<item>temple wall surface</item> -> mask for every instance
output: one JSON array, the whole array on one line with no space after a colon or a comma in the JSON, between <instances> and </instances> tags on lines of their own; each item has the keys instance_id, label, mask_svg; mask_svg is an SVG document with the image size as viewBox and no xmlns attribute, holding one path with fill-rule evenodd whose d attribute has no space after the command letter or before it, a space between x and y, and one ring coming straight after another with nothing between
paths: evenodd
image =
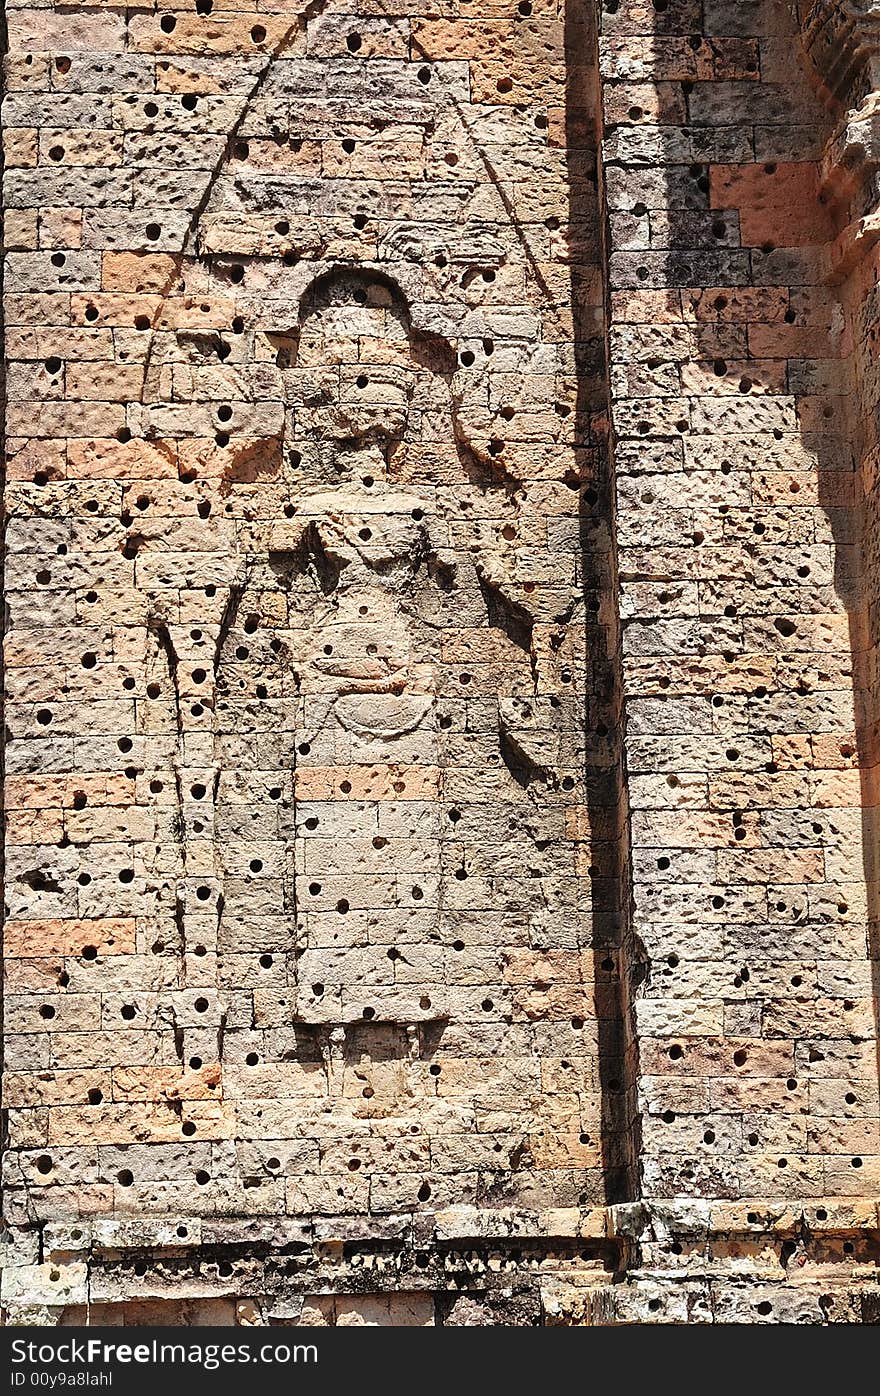
<instances>
[{"instance_id":1,"label":"temple wall surface","mask_svg":"<svg viewBox=\"0 0 880 1396\"><path fill-rule=\"evenodd\" d=\"M708 0L372 3L239 6L197 0L193 8L9 7L4 111L6 419L4 1310L10 1323L478 1324L876 1321L880 1315L876 807L880 561L877 549L877 202L871 47L846 5Z\"/></svg>"}]
</instances>

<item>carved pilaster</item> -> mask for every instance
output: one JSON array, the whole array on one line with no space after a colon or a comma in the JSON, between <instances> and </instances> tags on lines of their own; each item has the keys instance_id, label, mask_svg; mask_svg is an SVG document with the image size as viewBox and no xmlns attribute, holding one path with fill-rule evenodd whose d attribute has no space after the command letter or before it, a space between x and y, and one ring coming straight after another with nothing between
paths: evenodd
<instances>
[{"instance_id":1,"label":"carved pilaster","mask_svg":"<svg viewBox=\"0 0 880 1396\"><path fill-rule=\"evenodd\" d=\"M798 0L798 12L805 49L816 73L831 100L843 109L851 109L880 84L875 80L880 73L880 0Z\"/></svg>"},{"instance_id":2,"label":"carved pilaster","mask_svg":"<svg viewBox=\"0 0 880 1396\"><path fill-rule=\"evenodd\" d=\"M841 281L880 236L877 216L880 209L880 0L798 0L797 8L804 48L821 94L836 118L822 155L822 182L825 199L849 208L849 222L829 251L829 280Z\"/></svg>"}]
</instances>

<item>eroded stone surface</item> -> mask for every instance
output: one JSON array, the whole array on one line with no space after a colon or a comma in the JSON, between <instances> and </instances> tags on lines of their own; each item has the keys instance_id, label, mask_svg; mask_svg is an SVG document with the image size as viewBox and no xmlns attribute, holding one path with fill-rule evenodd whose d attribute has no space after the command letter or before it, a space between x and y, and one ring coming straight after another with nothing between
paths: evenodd
<instances>
[{"instance_id":1,"label":"eroded stone surface","mask_svg":"<svg viewBox=\"0 0 880 1396\"><path fill-rule=\"evenodd\" d=\"M6 103L7 604L5 1305L12 1322L402 1324L877 1321L878 1102L874 982L876 675L873 62L828 67L851 15L839 4L803 12L803 42L786 5L653 3L591 6L493 3L472 17L454 6L228 10L208 0L187 11L10 10Z\"/></svg>"}]
</instances>

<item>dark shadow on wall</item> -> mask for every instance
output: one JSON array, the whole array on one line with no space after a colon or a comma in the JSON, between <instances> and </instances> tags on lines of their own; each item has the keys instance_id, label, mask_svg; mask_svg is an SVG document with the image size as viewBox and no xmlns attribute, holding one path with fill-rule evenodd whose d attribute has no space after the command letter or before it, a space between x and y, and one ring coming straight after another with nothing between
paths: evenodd
<instances>
[{"instance_id":1,"label":"dark shadow on wall","mask_svg":"<svg viewBox=\"0 0 880 1396\"><path fill-rule=\"evenodd\" d=\"M880 380L872 360L873 328L880 316L880 302L874 277L861 278L859 263L846 277L836 266L833 239L815 248L817 298L824 293L842 309L849 336L846 356L819 368L812 384L810 360L788 360L788 392L805 395L798 405L800 439L815 461L818 501L832 533L834 591L846 611L850 648L854 748L845 732L825 758L843 773L858 768L861 847L847 872L854 882L861 872L865 899L864 930L873 1008L875 1069L880 1078L880 761L877 660L880 649L880 542L877 487L866 495L864 484L876 471L880 448L877 414ZM844 181L820 193L821 204L830 210L834 236L864 214L858 180ZM833 102L795 34L799 63L810 86L818 90L813 117L827 140L844 113L841 105ZM831 840L838 835L833 807L815 809L817 826ZM847 1024L844 998L837 1036L855 1045L864 1040ZM838 803L845 808L852 800L845 787ZM849 1151L837 1144L844 1172ZM858 925L860 914L857 905L848 924ZM827 1188L829 1195L847 1191L838 1184ZM846 900L839 900L838 913L847 917ZM861 1101L852 1106L857 1120ZM802 323L800 307L793 323ZM874 1183L861 1191L873 1193ZM846 899L845 885L838 895ZM840 874L841 885L850 879Z\"/></svg>"},{"instance_id":2,"label":"dark shadow on wall","mask_svg":"<svg viewBox=\"0 0 880 1396\"><path fill-rule=\"evenodd\" d=\"M779 165L817 162L819 148L843 113L829 109L828 92L814 93L821 85L804 54L788 6L774 12L752 3L715 8L726 17L716 33L687 30L679 7L655 2L639 38L623 30L630 43L667 61L676 43L687 44L696 55L700 81L667 82L669 115L657 118L637 109L608 131L644 129L643 153L624 159L612 139L610 161L649 181L659 171L666 179L661 201L667 225L661 252L655 226L645 253L644 281L625 279L640 258L618 251L618 260L632 262L620 284L632 292L642 286L714 298L719 317L713 319L704 300L696 326L707 331L742 322L740 317L728 322L729 300L738 288L754 288L759 296L788 290L788 307L769 315L760 309L753 319L803 332L805 347L811 329L821 330L830 289L846 307L847 287L839 291L829 276L831 241L752 242L741 233L736 202L713 203L710 156L712 131L726 129L731 153L715 162L751 165L733 139L738 124L755 126L754 168L774 177ZM793 445L791 454L802 462L804 489L814 485L831 534L834 592L846 611L852 660L851 681L855 728L855 756L843 731L814 731L806 716L794 730L821 745L840 735L839 771L858 765L861 791L861 848L848 872L853 882L863 875L867 899L866 952L871 966L878 1072L880 1066L880 728L877 662L880 628L880 520L860 506L858 480L860 464L869 456L873 470L880 452L880 435L874 406L880 399L880 376L875 372L867 386L860 381L858 362L810 357L809 347L798 348L794 337L788 356L766 352L766 358L785 358L785 379L774 393L797 400L797 425L784 431L765 425L754 430L766 432L768 470L786 471L785 436ZM723 71L714 75L720 87L754 89L755 98L722 95L719 89L700 100L724 43L744 45L762 36L791 48L790 77L757 81L761 62L746 63L745 48L732 60L741 66L737 81ZM759 557L748 566L749 544L744 544L742 573L726 580L765 593L766 609L743 613L775 622L780 638L796 633L797 619L823 607L817 603L791 601L791 618L777 605L772 581L763 580ZM806 808L790 846L795 850L846 847L846 835L831 805ZM731 925L728 955L749 955L749 934L758 942L760 927ZM761 689L751 693L750 733L758 737L777 732L772 718L760 724ZM835 754L827 749L789 770L834 773ZM680 438L661 422L645 433L643 446L671 446ZM714 1174L721 1196L735 1197L734 1162L728 1178L720 1167ZM828 196L816 186L816 226L829 217ZM842 205L832 209L836 233L846 226L853 214ZM842 995L836 1038L857 1042L847 1027ZM735 454L743 443L731 433L731 458L723 472L735 482ZM799 657L781 641L770 652L782 659ZM800 650L805 667L822 661L819 653ZM723 616L704 612L701 604L700 621L723 624ZM758 847L772 854L775 842L761 834ZM795 565L801 543L784 541ZM807 559L801 557L799 575L809 588ZM753 445L753 470L761 470L760 448ZM609 17L618 12L618 0L605 1ZM642 403L648 417L662 397ZM856 480L855 500L847 496L846 482ZM880 300L875 287L870 295L878 302L873 318L880 321ZM692 424L683 440L701 441ZM652 1125L649 1147L654 1154L659 1146ZM769 775L786 772L771 761L766 768ZM785 148L786 121L796 138ZM819 909L814 924L820 929L828 924ZM796 697L799 690L792 685L777 692ZM749 506L757 511L774 507L759 501ZM760 998L760 975L753 975L753 988ZM704 391L711 401L724 400L710 388ZM842 792L838 807L846 808L849 792ZM688 138L694 136L694 148L688 157ZM834 726L820 717L815 727ZM715 465L707 450L706 470ZM801 696L809 700L809 681ZM839 657L829 646L831 663Z\"/></svg>"},{"instance_id":3,"label":"dark shadow on wall","mask_svg":"<svg viewBox=\"0 0 880 1396\"><path fill-rule=\"evenodd\" d=\"M876 1070L880 1081L880 671L880 485L880 376L876 355L877 324L880 320L880 293L870 267L876 259L876 234L867 228L862 239L862 258L835 266L827 248L826 269L843 311L851 338L846 370L837 395L824 406L818 470L819 500L832 526L835 548L835 587L847 611L851 652L855 741L861 800L861 858L866 897L866 950L870 967L874 1022ZM828 111L828 132L845 117L848 104L860 105L866 91L872 94L876 79L862 69L877 62L872 48L860 45L869 17L857 14L852 34L852 16L840 5L818 6L799 0L796 8L801 27L801 61ZM865 149L855 146L856 164L833 191L835 232L858 227L859 219L877 210L877 180ZM845 470L854 480L854 500L842 505L838 485Z\"/></svg>"},{"instance_id":4,"label":"dark shadow on wall","mask_svg":"<svg viewBox=\"0 0 880 1396\"><path fill-rule=\"evenodd\" d=\"M871 316L880 318L880 299L875 285L865 297L855 274L840 285L840 298L853 334L847 397L836 400L835 409L840 420L839 451L848 453L855 484L855 502L849 507L840 507L838 487L842 468L819 468L819 498L832 526L838 559L849 553L853 565L836 567L835 584L847 610L852 661L852 682L855 723L855 759L858 765L861 800L861 857L866 897L866 948L871 971L877 1076L880 1080L880 848L880 714L878 710L878 655L880 651L880 520L877 515L879 501L877 487L866 493L863 483L876 473L880 454L875 405L879 394L876 370L866 383L863 368L871 375L872 363L864 364L857 348L862 333L870 347ZM871 309L862 312L859 302Z\"/></svg>"},{"instance_id":5,"label":"dark shadow on wall","mask_svg":"<svg viewBox=\"0 0 880 1396\"><path fill-rule=\"evenodd\" d=\"M565 4L565 131L568 196L567 236L576 377L576 399L573 424L579 504L583 596L585 605L587 658L586 746L587 834L590 862L593 957L598 1028L602 1158L605 1200L608 1204L632 1200L639 1195L640 1124L637 1101L638 1061L632 998L644 974L644 952L633 933L623 718L618 575L613 467L609 428L607 245L603 193L597 150L601 129L597 26L593 6L577 0Z\"/></svg>"}]
</instances>

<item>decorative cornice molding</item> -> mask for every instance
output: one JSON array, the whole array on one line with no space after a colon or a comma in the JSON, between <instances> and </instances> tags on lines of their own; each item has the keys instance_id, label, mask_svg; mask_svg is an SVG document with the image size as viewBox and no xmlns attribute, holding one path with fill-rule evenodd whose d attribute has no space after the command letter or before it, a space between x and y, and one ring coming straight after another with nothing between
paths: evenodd
<instances>
[{"instance_id":1,"label":"decorative cornice molding","mask_svg":"<svg viewBox=\"0 0 880 1396\"><path fill-rule=\"evenodd\" d=\"M880 0L798 0L797 8L804 47L813 67L829 97L842 108L857 106L860 99L880 84L873 79L880 78Z\"/></svg>"},{"instance_id":2,"label":"decorative cornice molding","mask_svg":"<svg viewBox=\"0 0 880 1396\"><path fill-rule=\"evenodd\" d=\"M880 164L880 0L795 0L804 49L823 99L835 116L835 123L824 150L821 163L822 185L825 196L834 202L859 194L851 214L860 219L873 214L877 203L873 187ZM865 236L866 228L853 225L842 249L837 275L857 252L877 239L871 219L870 237Z\"/></svg>"}]
</instances>

